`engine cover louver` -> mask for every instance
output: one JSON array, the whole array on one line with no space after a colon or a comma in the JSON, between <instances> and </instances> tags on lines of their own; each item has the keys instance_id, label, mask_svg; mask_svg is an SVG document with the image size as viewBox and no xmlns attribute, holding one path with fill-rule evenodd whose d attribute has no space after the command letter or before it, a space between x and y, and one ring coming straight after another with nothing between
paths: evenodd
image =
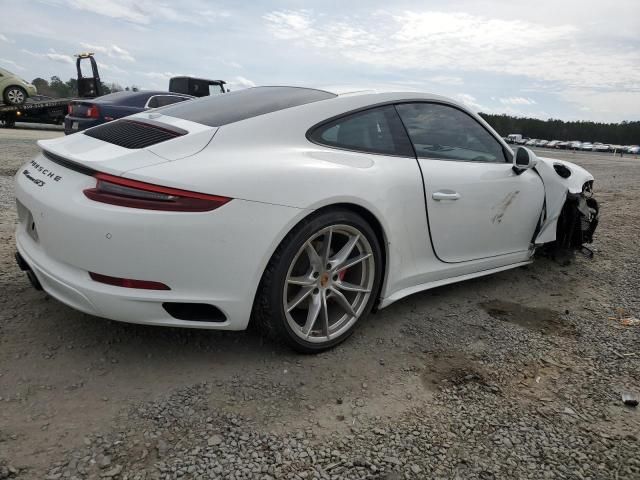
<instances>
[{"instance_id":1,"label":"engine cover louver","mask_svg":"<svg viewBox=\"0 0 640 480\"><path fill-rule=\"evenodd\" d=\"M139 119L133 120L123 119L104 124L84 131L84 134L100 140L126 148L133 149L140 149L166 141L187 134L186 130L162 123L144 119Z\"/></svg>"}]
</instances>

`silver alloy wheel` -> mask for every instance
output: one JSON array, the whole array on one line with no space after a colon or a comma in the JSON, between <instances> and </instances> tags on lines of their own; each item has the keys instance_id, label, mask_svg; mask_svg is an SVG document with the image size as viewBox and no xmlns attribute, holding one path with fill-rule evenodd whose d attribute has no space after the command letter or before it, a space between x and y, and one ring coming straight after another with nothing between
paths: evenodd
<instances>
[{"instance_id":1,"label":"silver alloy wheel","mask_svg":"<svg viewBox=\"0 0 640 480\"><path fill-rule=\"evenodd\" d=\"M306 241L293 258L287 273L283 295L283 303L286 319L291 330L300 338L308 342L319 343L327 342L338 337L351 328L365 309L372 293L376 267L371 245L363 233L353 226L340 224L327 227L317 232Z\"/></svg>"},{"instance_id":2,"label":"silver alloy wheel","mask_svg":"<svg viewBox=\"0 0 640 480\"><path fill-rule=\"evenodd\" d=\"M24 103L25 99L25 95L23 91L21 89L17 88L12 88L8 90L7 94L7 98L10 104L20 104Z\"/></svg>"}]
</instances>

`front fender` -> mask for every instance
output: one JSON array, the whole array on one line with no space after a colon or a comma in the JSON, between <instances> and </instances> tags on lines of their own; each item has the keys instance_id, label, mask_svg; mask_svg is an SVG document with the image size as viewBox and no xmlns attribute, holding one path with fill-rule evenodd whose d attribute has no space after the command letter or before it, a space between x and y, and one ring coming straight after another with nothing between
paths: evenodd
<instances>
[{"instance_id":1,"label":"front fender","mask_svg":"<svg viewBox=\"0 0 640 480\"><path fill-rule=\"evenodd\" d=\"M555 159L538 157L538 162L534 168L541 178L543 182L545 190L545 210L543 213L542 222L534 242L537 246L556 240L557 223L568 194L580 194L585 183L594 180L594 177L585 169L573 163ZM557 164L569 169L571 175L565 179L557 173L554 164Z\"/></svg>"}]
</instances>

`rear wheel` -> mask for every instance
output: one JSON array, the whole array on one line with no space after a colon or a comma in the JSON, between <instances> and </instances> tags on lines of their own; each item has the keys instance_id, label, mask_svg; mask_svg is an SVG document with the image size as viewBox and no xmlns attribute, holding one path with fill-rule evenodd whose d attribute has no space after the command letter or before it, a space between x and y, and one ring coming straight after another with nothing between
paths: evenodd
<instances>
[{"instance_id":1,"label":"rear wheel","mask_svg":"<svg viewBox=\"0 0 640 480\"><path fill-rule=\"evenodd\" d=\"M358 321L369 313L375 301L381 277L381 249L375 233L364 219L349 210L326 211L301 223L288 235L274 254L263 276L254 311L255 317L272 336L284 341L298 351L306 353L320 352L341 343L352 333Z\"/></svg>"},{"instance_id":2,"label":"rear wheel","mask_svg":"<svg viewBox=\"0 0 640 480\"><path fill-rule=\"evenodd\" d=\"M18 86L11 86L6 88L3 94L3 99L5 104L12 105L16 105L23 104L26 100L28 96L25 90Z\"/></svg>"}]
</instances>

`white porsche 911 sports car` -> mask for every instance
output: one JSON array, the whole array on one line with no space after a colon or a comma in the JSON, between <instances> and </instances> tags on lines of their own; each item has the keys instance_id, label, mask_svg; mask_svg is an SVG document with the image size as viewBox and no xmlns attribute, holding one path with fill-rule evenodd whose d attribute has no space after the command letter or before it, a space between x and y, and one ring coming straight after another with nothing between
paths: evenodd
<instances>
[{"instance_id":1,"label":"white porsche 911 sports car","mask_svg":"<svg viewBox=\"0 0 640 480\"><path fill-rule=\"evenodd\" d=\"M251 318L299 351L317 352L342 342L373 308L383 308L411 293L531 263L535 248L552 242L562 248L581 248L590 241L597 223L598 205L591 196L593 177L581 167L564 161L539 158L522 146L514 152L479 116L452 100L428 94L359 92L338 95L328 91L293 87L259 87L147 111L66 137L39 142L42 152L18 171L15 181L19 222L16 235L18 262L36 287L78 310L114 320L157 325L237 330L246 328Z\"/></svg>"}]
</instances>

